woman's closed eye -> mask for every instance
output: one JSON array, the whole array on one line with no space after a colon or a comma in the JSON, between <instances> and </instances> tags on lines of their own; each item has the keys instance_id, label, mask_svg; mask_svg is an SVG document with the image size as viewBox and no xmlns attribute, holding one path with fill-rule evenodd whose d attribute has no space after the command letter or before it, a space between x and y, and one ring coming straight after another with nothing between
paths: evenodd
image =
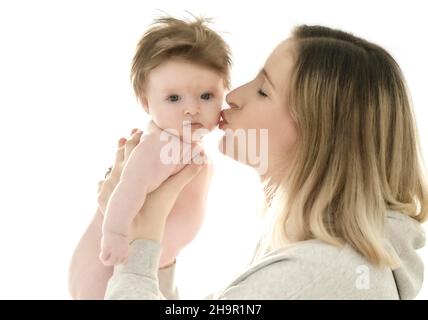
<instances>
[{"instance_id":1,"label":"woman's closed eye","mask_svg":"<svg viewBox=\"0 0 428 320\"><path fill-rule=\"evenodd\" d=\"M182 98L178 95L174 94L173 95L169 95L167 99L168 101L172 102L176 102L180 100Z\"/></svg>"},{"instance_id":2,"label":"woman's closed eye","mask_svg":"<svg viewBox=\"0 0 428 320\"><path fill-rule=\"evenodd\" d=\"M259 95L263 97L268 97L268 95L261 89L259 89L258 92Z\"/></svg>"}]
</instances>

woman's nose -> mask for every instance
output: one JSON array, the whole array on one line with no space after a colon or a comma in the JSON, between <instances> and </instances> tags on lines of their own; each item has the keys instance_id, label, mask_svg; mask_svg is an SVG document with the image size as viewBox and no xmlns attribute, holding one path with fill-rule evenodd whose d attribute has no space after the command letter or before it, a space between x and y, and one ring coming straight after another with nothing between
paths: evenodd
<instances>
[{"instance_id":1,"label":"woman's nose","mask_svg":"<svg viewBox=\"0 0 428 320\"><path fill-rule=\"evenodd\" d=\"M240 107L237 102L236 97L236 89L230 92L226 95L226 102L230 107L232 109L240 109Z\"/></svg>"},{"instance_id":2,"label":"woman's nose","mask_svg":"<svg viewBox=\"0 0 428 320\"><path fill-rule=\"evenodd\" d=\"M240 109L240 107L236 104L232 102L227 102L228 106L229 104L230 109Z\"/></svg>"}]
</instances>

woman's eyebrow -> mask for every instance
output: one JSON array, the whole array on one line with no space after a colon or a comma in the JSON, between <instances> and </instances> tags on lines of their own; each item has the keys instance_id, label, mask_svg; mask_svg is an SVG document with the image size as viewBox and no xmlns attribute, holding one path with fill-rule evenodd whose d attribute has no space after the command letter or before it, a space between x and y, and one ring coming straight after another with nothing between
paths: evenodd
<instances>
[{"instance_id":1,"label":"woman's eyebrow","mask_svg":"<svg viewBox=\"0 0 428 320\"><path fill-rule=\"evenodd\" d=\"M271 77L268 74L264 68L262 68L259 73L260 74L262 74L267 80L272 87L274 90L275 88L275 84L274 86L272 79L271 81Z\"/></svg>"}]
</instances>

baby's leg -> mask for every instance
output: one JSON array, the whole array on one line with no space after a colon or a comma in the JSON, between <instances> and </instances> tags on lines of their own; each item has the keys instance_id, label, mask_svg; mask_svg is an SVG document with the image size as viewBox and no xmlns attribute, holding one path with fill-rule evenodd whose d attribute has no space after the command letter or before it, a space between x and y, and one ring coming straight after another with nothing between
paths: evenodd
<instances>
[{"instance_id":1,"label":"baby's leg","mask_svg":"<svg viewBox=\"0 0 428 320\"><path fill-rule=\"evenodd\" d=\"M103 217L99 209L96 214L78 244L71 260L69 272L69 289L73 299L104 299L107 283L113 272L113 267L107 267L103 265L99 259L100 245L102 233L102 229Z\"/></svg>"}]
</instances>

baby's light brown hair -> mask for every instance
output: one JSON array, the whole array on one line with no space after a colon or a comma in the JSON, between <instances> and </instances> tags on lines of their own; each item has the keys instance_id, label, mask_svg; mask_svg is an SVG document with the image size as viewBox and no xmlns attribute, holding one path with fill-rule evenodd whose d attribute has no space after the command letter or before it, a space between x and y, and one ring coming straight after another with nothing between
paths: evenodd
<instances>
[{"instance_id":1,"label":"baby's light brown hair","mask_svg":"<svg viewBox=\"0 0 428 320\"><path fill-rule=\"evenodd\" d=\"M133 59L131 73L131 79L136 97L140 99L150 71L169 59L174 58L181 58L187 61L210 69L218 73L223 77L226 89L230 87L230 77L231 57L230 48L220 35L206 25L211 22L209 18L195 17L194 21L182 20L167 16L165 17L157 18L150 26L138 43L136 53Z\"/></svg>"}]
</instances>

